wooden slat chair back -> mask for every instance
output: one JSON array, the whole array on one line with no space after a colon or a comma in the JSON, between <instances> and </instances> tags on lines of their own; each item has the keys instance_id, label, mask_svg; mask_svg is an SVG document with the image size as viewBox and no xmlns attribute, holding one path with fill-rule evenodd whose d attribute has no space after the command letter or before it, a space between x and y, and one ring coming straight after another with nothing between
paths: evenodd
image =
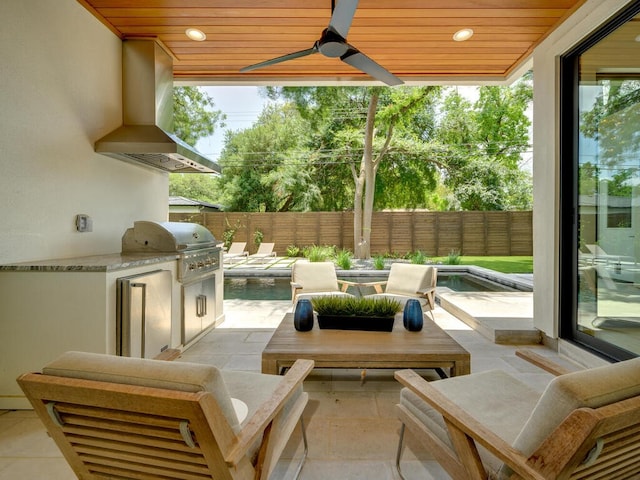
<instances>
[{"instance_id":1,"label":"wooden slat chair back","mask_svg":"<svg viewBox=\"0 0 640 480\"><path fill-rule=\"evenodd\" d=\"M498 371L486 372L429 383L410 370L396 372L396 377L404 386L397 409L402 425L397 461L399 474L405 425L424 444L452 478L458 480L503 479L551 480L560 479L631 479L640 477L640 358L590 370L566 373L552 382L541 396L508 374Z\"/></svg>"},{"instance_id":2,"label":"wooden slat chair back","mask_svg":"<svg viewBox=\"0 0 640 480\"><path fill-rule=\"evenodd\" d=\"M300 360L289 370L272 393L243 424L233 424L211 391L186 391L36 373L28 373L19 377L18 382L78 478L84 479L189 480L213 479L217 480L268 479L295 426L299 422L308 398L305 392L300 393L303 379L313 368L313 361Z\"/></svg>"}]
</instances>

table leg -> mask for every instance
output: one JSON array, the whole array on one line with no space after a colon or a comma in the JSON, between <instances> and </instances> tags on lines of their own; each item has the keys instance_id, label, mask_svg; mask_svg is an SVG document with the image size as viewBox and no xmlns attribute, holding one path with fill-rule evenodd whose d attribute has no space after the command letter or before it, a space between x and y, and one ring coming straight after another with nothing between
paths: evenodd
<instances>
[{"instance_id":1,"label":"table leg","mask_svg":"<svg viewBox=\"0 0 640 480\"><path fill-rule=\"evenodd\" d=\"M275 375L279 374L278 369L277 360L267 359L266 360L263 356L262 361L262 373L267 374L271 374Z\"/></svg>"},{"instance_id":2,"label":"table leg","mask_svg":"<svg viewBox=\"0 0 640 480\"><path fill-rule=\"evenodd\" d=\"M471 373L471 366L470 361L455 361L453 367L451 368L450 375L451 377L463 375L467 375Z\"/></svg>"}]
</instances>

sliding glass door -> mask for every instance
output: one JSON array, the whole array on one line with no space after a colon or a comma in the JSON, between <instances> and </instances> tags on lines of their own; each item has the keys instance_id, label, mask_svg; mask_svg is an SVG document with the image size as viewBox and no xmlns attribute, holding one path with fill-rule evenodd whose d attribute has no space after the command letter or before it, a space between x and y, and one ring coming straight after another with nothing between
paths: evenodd
<instances>
[{"instance_id":1,"label":"sliding glass door","mask_svg":"<svg viewBox=\"0 0 640 480\"><path fill-rule=\"evenodd\" d=\"M561 335L610 358L621 359L640 355L640 5L634 1L634 6L621 14L618 18L562 59L561 206L562 221L561 254Z\"/></svg>"}]
</instances>

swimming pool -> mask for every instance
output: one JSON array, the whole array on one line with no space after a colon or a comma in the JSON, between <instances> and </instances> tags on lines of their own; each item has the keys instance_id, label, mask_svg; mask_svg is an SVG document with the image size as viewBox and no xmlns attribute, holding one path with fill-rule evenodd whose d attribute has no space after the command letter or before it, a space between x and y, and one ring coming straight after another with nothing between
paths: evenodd
<instances>
[{"instance_id":1,"label":"swimming pool","mask_svg":"<svg viewBox=\"0 0 640 480\"><path fill-rule=\"evenodd\" d=\"M290 278L284 277L225 277L224 284L224 299L263 300L291 300ZM449 273L439 272L437 286L459 292L515 291L517 289L467 273ZM349 287L348 293L364 295L375 293L372 287ZM371 282L386 279L385 276L360 279L345 277L340 277L346 280Z\"/></svg>"}]
</instances>

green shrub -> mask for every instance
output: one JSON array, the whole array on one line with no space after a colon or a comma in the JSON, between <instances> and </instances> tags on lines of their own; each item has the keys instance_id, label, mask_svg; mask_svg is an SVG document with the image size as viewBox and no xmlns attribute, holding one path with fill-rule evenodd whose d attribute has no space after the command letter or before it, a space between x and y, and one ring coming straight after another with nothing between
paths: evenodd
<instances>
[{"instance_id":1,"label":"green shrub","mask_svg":"<svg viewBox=\"0 0 640 480\"><path fill-rule=\"evenodd\" d=\"M410 262L413 264L418 264L422 265L425 264L428 259L428 258L424 253L419 250L415 252L410 256Z\"/></svg>"},{"instance_id":2,"label":"green shrub","mask_svg":"<svg viewBox=\"0 0 640 480\"><path fill-rule=\"evenodd\" d=\"M303 249L303 255L311 262L322 262L327 261L327 259L335 257L335 247L329 246L322 246L312 245Z\"/></svg>"},{"instance_id":3,"label":"green shrub","mask_svg":"<svg viewBox=\"0 0 640 480\"><path fill-rule=\"evenodd\" d=\"M312 298L312 304L314 309L318 315L366 316L369 317L387 317L394 316L397 312L401 311L401 306L398 301L386 298L345 297L341 296L330 296L318 297Z\"/></svg>"},{"instance_id":4,"label":"green shrub","mask_svg":"<svg viewBox=\"0 0 640 480\"><path fill-rule=\"evenodd\" d=\"M347 250L342 250L337 253L335 262L341 269L346 270L350 270L352 267L352 259L351 252Z\"/></svg>"},{"instance_id":5,"label":"green shrub","mask_svg":"<svg viewBox=\"0 0 640 480\"><path fill-rule=\"evenodd\" d=\"M264 234L260 229L256 229L254 232L253 237L254 243L256 246L260 246L264 238Z\"/></svg>"},{"instance_id":6,"label":"green shrub","mask_svg":"<svg viewBox=\"0 0 640 480\"><path fill-rule=\"evenodd\" d=\"M373 263L374 269L379 270L383 270L385 267L385 257L382 255L378 255L373 258Z\"/></svg>"},{"instance_id":7,"label":"green shrub","mask_svg":"<svg viewBox=\"0 0 640 480\"><path fill-rule=\"evenodd\" d=\"M459 265L461 261L461 259L460 252L456 250L451 250L448 255L444 260L444 264L451 265Z\"/></svg>"},{"instance_id":8,"label":"green shrub","mask_svg":"<svg viewBox=\"0 0 640 480\"><path fill-rule=\"evenodd\" d=\"M286 253L287 257L297 257L301 255L301 251L300 248L294 245L289 245L286 250Z\"/></svg>"}]
</instances>

